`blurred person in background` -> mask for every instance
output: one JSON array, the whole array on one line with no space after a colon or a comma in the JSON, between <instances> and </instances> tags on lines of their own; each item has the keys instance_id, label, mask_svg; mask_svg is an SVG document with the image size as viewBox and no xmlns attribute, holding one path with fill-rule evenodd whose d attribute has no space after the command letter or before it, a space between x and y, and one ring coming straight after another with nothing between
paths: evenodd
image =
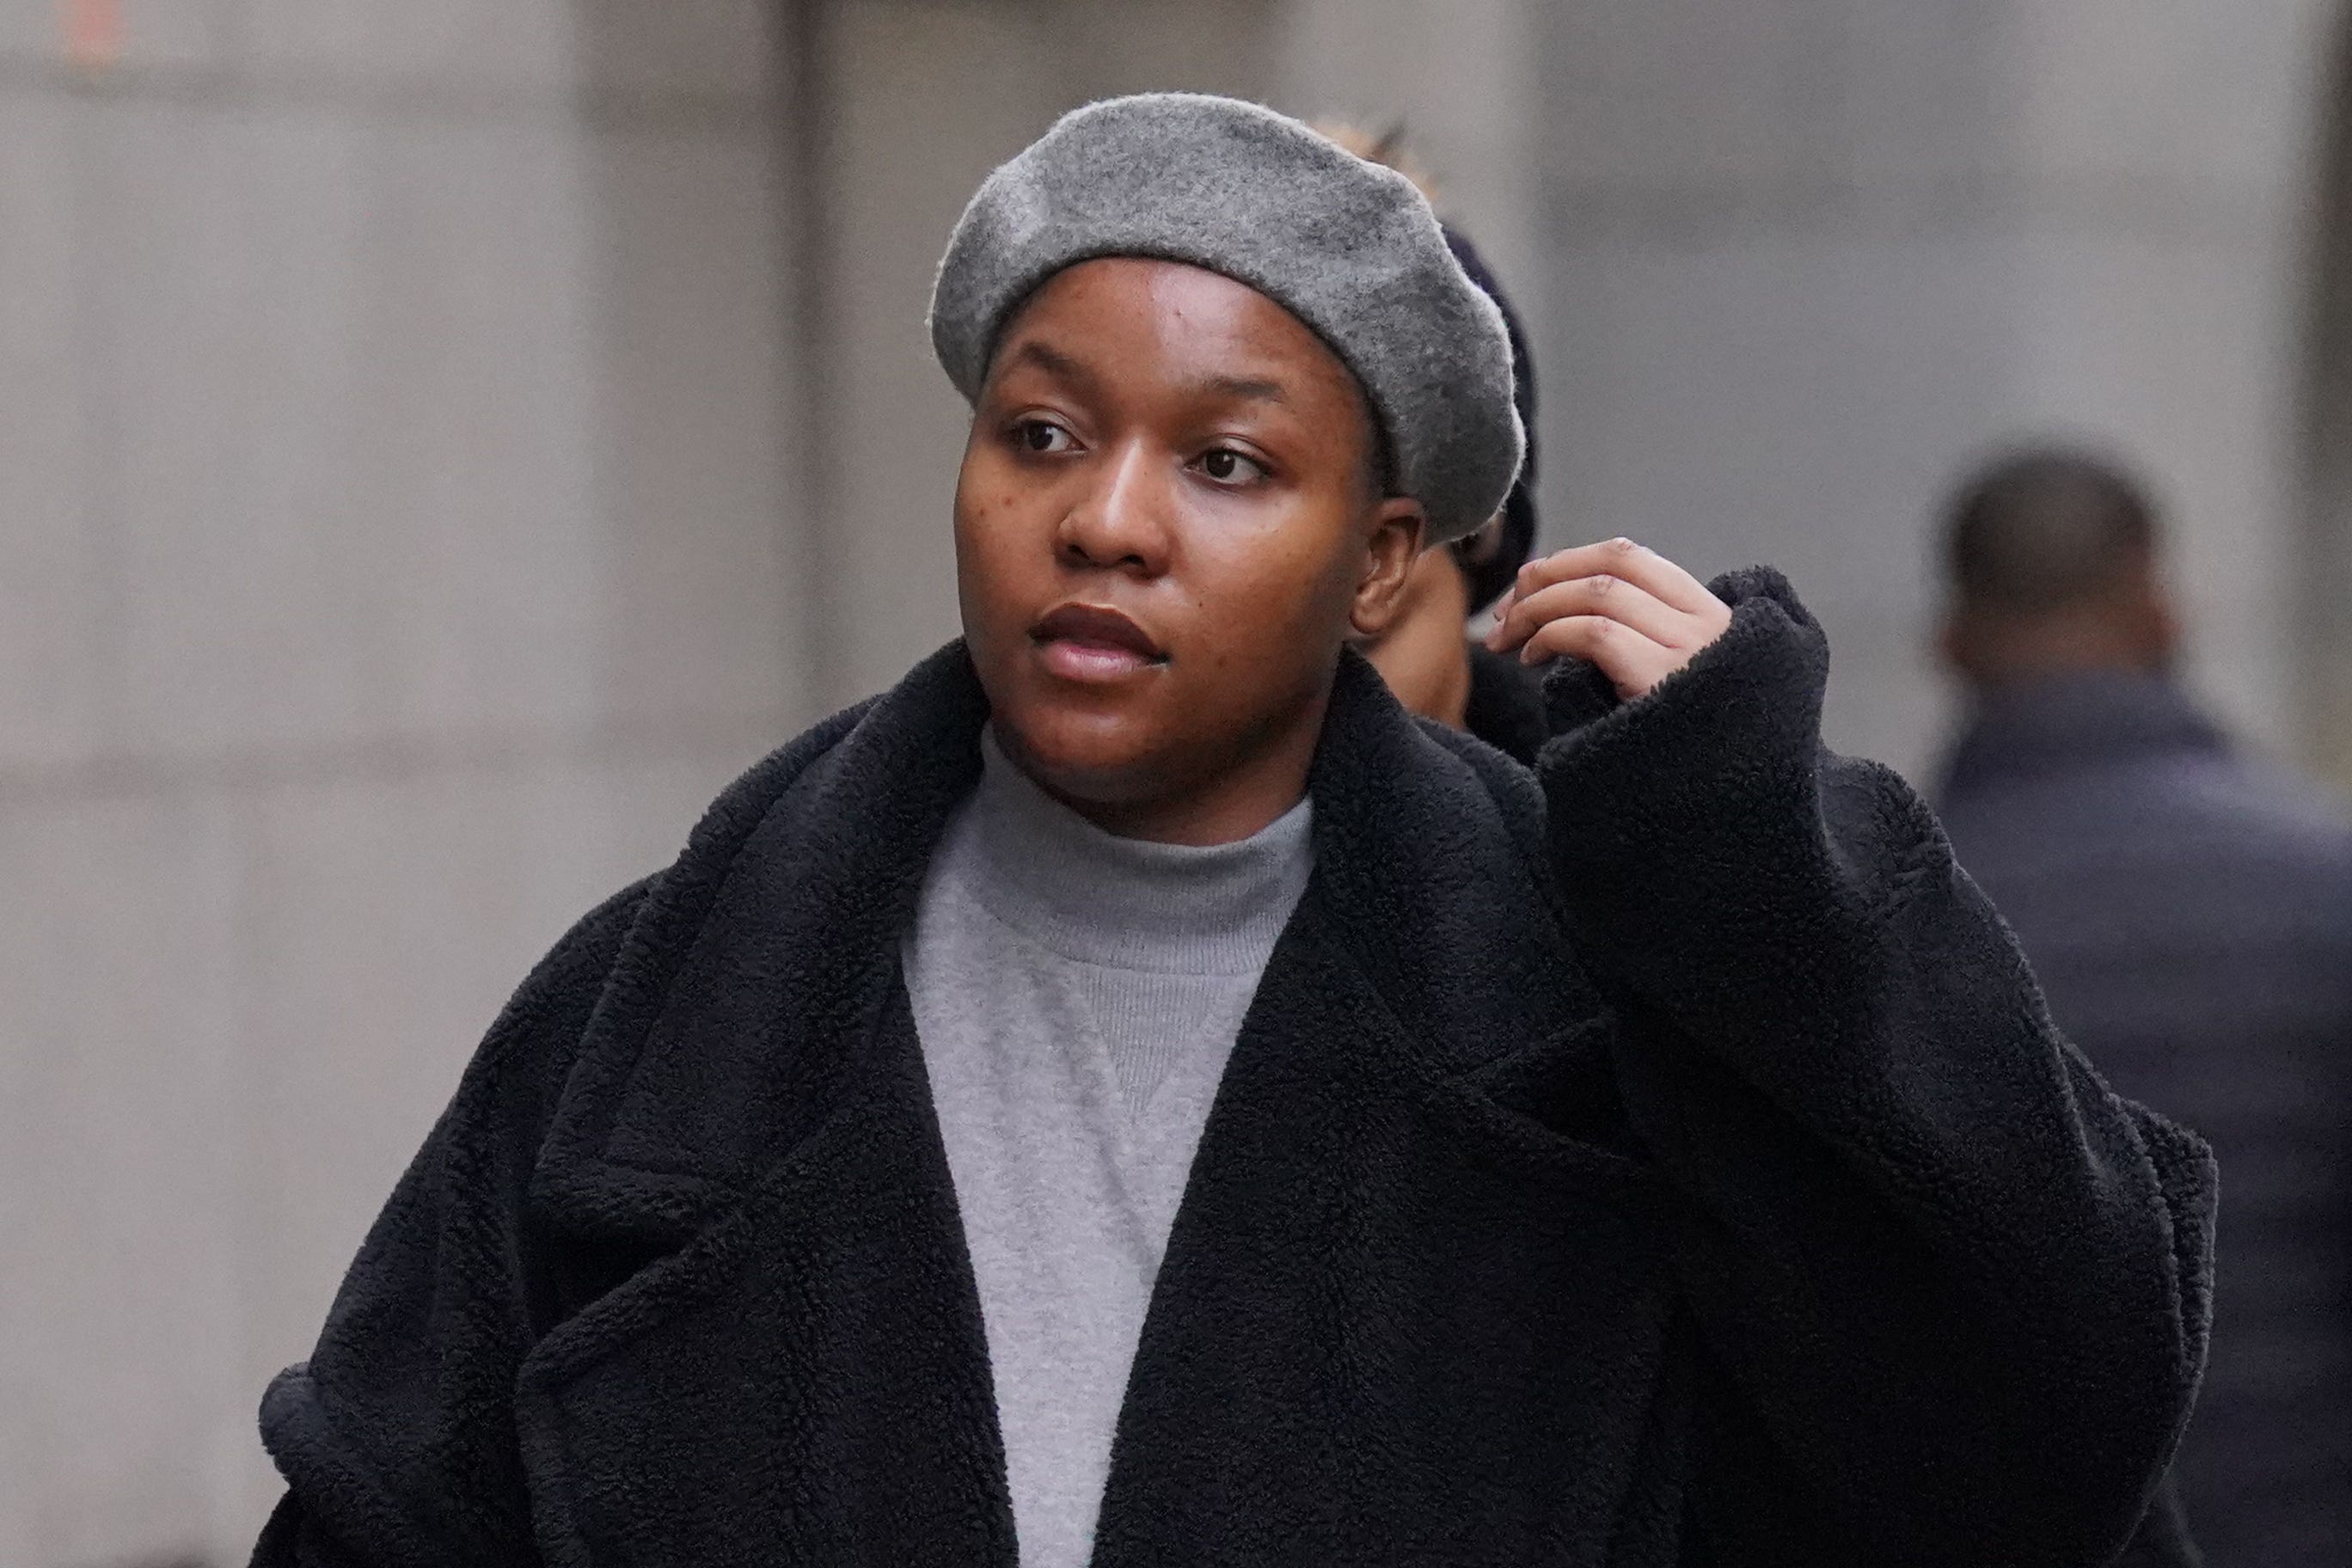
<instances>
[{"instance_id":1,"label":"blurred person in background","mask_svg":"<svg viewBox=\"0 0 2352 1568\"><path fill-rule=\"evenodd\" d=\"M1356 645L1409 710L1468 732L1530 765L1546 735L1538 670L1514 655L1496 652L1468 635L1469 624L1501 598L1533 552L1538 530L1535 500L1537 476L1536 384L1530 349L1520 318L1490 268L1461 230L1449 221L1443 226L1447 245L1465 273L1500 309L1512 351L1514 401L1527 439L1523 465L1502 510L1482 528L1464 539L1423 552L1406 581L1398 610L1387 630ZM1321 122L1316 127L1351 153L1404 174L1434 206L1441 201L1435 183L1402 149L1399 128L1376 135L1342 122Z\"/></svg>"},{"instance_id":2,"label":"blurred person in background","mask_svg":"<svg viewBox=\"0 0 2352 1568\"><path fill-rule=\"evenodd\" d=\"M808 731L726 791L674 865L593 910L522 985L361 1250L315 1348L265 1395L263 1433L289 1483L257 1555L266 1568L515 1563L1265 1564L2076 1565L2120 1547L2171 1447L2201 1363L2211 1161L2195 1137L2112 1095L2052 1030L2017 950L1899 778L1821 748L1826 643L1785 579L1761 567L1706 583L1626 539L1558 552L1518 574L1488 646L1555 662L1538 770L1406 711L1349 643L1384 633L1421 546L1472 534L1503 508L1522 458L1506 329L1407 181L1255 104L1172 93L1089 105L989 177L955 229L933 293L933 345L974 413L950 514L964 632L884 694Z\"/></svg>"},{"instance_id":3,"label":"blurred person in background","mask_svg":"<svg viewBox=\"0 0 2352 1568\"><path fill-rule=\"evenodd\" d=\"M2001 458L1966 481L1950 504L1944 543L1949 602L1940 648L1975 710L1948 762L1940 810L1958 858L2019 934L2059 1026L2120 1091L2210 1138L2226 1177L2210 1366L2173 1474L2190 1530L2214 1568L2341 1568L2352 1560L2352 838L2333 800L2232 745L2174 679L2182 618L2163 577L2161 523L2142 483L2100 455L2053 446Z\"/></svg>"}]
</instances>

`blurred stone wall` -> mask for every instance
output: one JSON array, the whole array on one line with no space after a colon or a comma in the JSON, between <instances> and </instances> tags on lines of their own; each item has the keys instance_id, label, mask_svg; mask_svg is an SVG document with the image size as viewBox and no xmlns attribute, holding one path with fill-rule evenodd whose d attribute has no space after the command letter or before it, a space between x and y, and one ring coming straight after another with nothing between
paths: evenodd
<instances>
[{"instance_id":1,"label":"blurred stone wall","mask_svg":"<svg viewBox=\"0 0 2352 1568\"><path fill-rule=\"evenodd\" d=\"M808 712L791 473L797 460L782 210L788 172L774 41L754 0L123 0L124 55L95 75L64 62L56 5L0 5L0 1564L50 1568L184 1553L237 1562L277 1487L253 1436L257 1395L276 1367L306 1352L340 1271L508 988L579 911L673 852L706 796Z\"/></svg>"},{"instance_id":2,"label":"blurred stone wall","mask_svg":"<svg viewBox=\"0 0 2352 1568\"><path fill-rule=\"evenodd\" d=\"M2318 132L2335 89L2336 8L2321 0L122 0L126 53L94 76L66 62L50 4L0 8L0 1564L239 1558L276 1488L251 1433L261 1384L307 1349L340 1270L506 991L576 912L667 857L724 779L816 712L887 683L956 625L946 515L964 415L930 360L921 310L945 232L979 176L1077 100L1142 87L1205 87L1407 128L1537 329L1549 542L1632 531L1705 571L1767 558L1787 565L1832 634L1832 738L1917 772L1932 757L1945 698L1926 660L1930 511L1945 481L1987 441L2057 424L2137 453L2176 506L2201 684L2260 738L2296 738L2294 590L2310 599L2305 467Z\"/></svg>"}]
</instances>

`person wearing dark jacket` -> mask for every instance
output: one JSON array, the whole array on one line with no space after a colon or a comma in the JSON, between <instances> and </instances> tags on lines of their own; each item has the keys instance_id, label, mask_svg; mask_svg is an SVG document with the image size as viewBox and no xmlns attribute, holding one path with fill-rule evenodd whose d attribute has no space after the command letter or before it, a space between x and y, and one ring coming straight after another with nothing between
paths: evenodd
<instances>
[{"instance_id":1,"label":"person wearing dark jacket","mask_svg":"<svg viewBox=\"0 0 2352 1568\"><path fill-rule=\"evenodd\" d=\"M1514 405L1525 438L1522 465L1500 510L1472 533L1422 552L1409 574L1388 625L1378 637L1360 639L1356 646L1411 711L1462 729L1530 766L1548 734L1537 668L1515 655L1497 652L1465 636L1465 624L1500 600L1533 552L1538 534L1535 370L1523 323L1499 280L1466 236L1452 223L1440 224L1446 243L1470 280L1493 300L1501 315L1510 348ZM1336 121L1314 127L1353 153L1402 173L1433 205L1438 199L1433 184L1401 147L1401 129L1374 136Z\"/></svg>"},{"instance_id":2,"label":"person wearing dark jacket","mask_svg":"<svg viewBox=\"0 0 2352 1568\"><path fill-rule=\"evenodd\" d=\"M1705 584L1624 540L1560 552L1521 572L1493 641L1557 660L1537 767L1406 712L1348 642L1380 631L1418 550L1480 527L1505 497L1521 457L1504 330L1406 181L1255 105L1152 94L1078 110L983 184L952 237L933 300L933 342L975 412L953 510L965 637L763 762L719 798L675 864L592 912L521 985L362 1247L311 1357L271 1385L262 1427L289 1488L256 1552L263 1565L959 1564L2095 1564L2119 1546L2169 1457L2202 1361L2213 1171L2197 1138L2113 1095L2050 1026L2025 964L1919 802L1890 772L1822 751L1823 637L1783 580L1760 568Z\"/></svg>"},{"instance_id":3,"label":"person wearing dark jacket","mask_svg":"<svg viewBox=\"0 0 2352 1568\"><path fill-rule=\"evenodd\" d=\"M2213 1568L2336 1568L2352 1560L2352 836L2334 802L2232 747L2172 678L2179 625L2160 576L2157 513L2144 489L2114 463L2085 451L2050 447L1997 458L1959 488L1949 517L1946 555L1954 599L1944 649L1975 696L1975 712L1949 759L1940 802L1957 852L2015 929L2046 988L2053 1016L2117 1088L2209 1135L2230 1175L2230 1217L2219 1238L2219 1289L2209 1371L2174 1473L2188 1526Z\"/></svg>"}]
</instances>

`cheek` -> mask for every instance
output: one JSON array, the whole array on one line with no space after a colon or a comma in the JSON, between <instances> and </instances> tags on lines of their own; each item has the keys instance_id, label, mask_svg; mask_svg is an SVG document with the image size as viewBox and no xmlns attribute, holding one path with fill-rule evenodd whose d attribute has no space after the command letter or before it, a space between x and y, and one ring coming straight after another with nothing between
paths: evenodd
<instances>
[{"instance_id":1,"label":"cheek","mask_svg":"<svg viewBox=\"0 0 2352 1568\"><path fill-rule=\"evenodd\" d=\"M1017 599L1050 564L1051 540L1041 536L1036 507L1024 504L1029 500L997 478L973 474L969 464L955 502L953 535L960 593L969 620L975 610Z\"/></svg>"},{"instance_id":2,"label":"cheek","mask_svg":"<svg viewBox=\"0 0 2352 1568\"><path fill-rule=\"evenodd\" d=\"M1192 595L1198 615L1215 627L1212 658L1218 675L1247 679L1253 670L1317 668L1332 658L1347 633L1357 572L1337 545L1338 527L1297 525L1265 531L1243 549L1223 554L1197 578Z\"/></svg>"},{"instance_id":3,"label":"cheek","mask_svg":"<svg viewBox=\"0 0 2352 1568\"><path fill-rule=\"evenodd\" d=\"M1286 531L1280 550L1274 552L1267 576L1281 583L1279 594L1297 621L1311 624L1344 619L1352 605L1356 585L1366 564L1352 513L1318 513L1307 523Z\"/></svg>"}]
</instances>

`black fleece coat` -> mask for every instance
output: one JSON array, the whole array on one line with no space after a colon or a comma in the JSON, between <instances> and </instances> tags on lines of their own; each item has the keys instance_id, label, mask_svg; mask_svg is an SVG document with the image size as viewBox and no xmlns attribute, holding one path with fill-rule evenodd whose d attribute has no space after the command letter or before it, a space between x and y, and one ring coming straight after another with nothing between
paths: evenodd
<instances>
[{"instance_id":1,"label":"black fleece coat","mask_svg":"<svg viewBox=\"0 0 2352 1568\"><path fill-rule=\"evenodd\" d=\"M1312 773L1317 865L1233 1051L1175 1223L1126 1395L1097 1532L1097 1564L2098 1564L2123 1542L2182 1424L2203 1352L2213 1171L2197 1140L2114 1096L2052 1030L2024 964L1914 795L1890 773L1820 749L1824 642L1780 581L1759 572L1717 584L1736 608L1728 633L1647 699L1617 707L1586 669L1550 683L1559 736L1535 770L1403 713L1360 659L1344 661ZM263 1429L290 1486L256 1560L279 1565L1012 1565L1015 1550L981 1316L898 959L932 844L977 773L985 701L962 648L951 645L882 698L817 726L727 791L674 867L588 915L520 988L364 1245L313 1354L269 1389Z\"/></svg>"}]
</instances>

